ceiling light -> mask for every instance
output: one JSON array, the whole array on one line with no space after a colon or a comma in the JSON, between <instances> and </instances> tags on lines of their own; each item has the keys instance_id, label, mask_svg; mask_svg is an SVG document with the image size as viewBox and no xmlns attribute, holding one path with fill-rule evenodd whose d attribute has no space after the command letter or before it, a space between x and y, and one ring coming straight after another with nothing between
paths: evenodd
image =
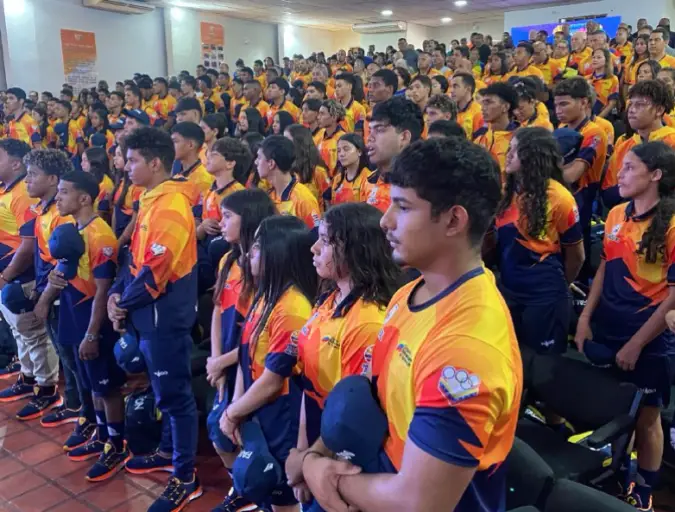
<instances>
[{"instance_id":1,"label":"ceiling light","mask_svg":"<svg viewBox=\"0 0 675 512\"><path fill-rule=\"evenodd\" d=\"M454 2L455 6L459 7L463 7L467 5L467 0L457 0Z\"/></svg>"},{"instance_id":2,"label":"ceiling light","mask_svg":"<svg viewBox=\"0 0 675 512\"><path fill-rule=\"evenodd\" d=\"M452 20L452 18L448 17L443 17L445 18L441 18L441 22L444 23L450 23Z\"/></svg>"},{"instance_id":3,"label":"ceiling light","mask_svg":"<svg viewBox=\"0 0 675 512\"><path fill-rule=\"evenodd\" d=\"M382 12L381 10L381 15L384 16L390 16L394 13L393 12L392 10L383 10Z\"/></svg>"}]
</instances>

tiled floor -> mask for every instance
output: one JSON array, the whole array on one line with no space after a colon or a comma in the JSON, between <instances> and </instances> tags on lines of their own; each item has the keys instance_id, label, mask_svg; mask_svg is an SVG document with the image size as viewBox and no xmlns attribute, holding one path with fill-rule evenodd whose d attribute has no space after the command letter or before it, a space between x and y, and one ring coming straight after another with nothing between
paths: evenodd
<instances>
[{"instance_id":1,"label":"tiled floor","mask_svg":"<svg viewBox=\"0 0 675 512\"><path fill-rule=\"evenodd\" d=\"M141 477L128 475L123 471L107 482L96 484L89 483L83 478L93 460L75 463L66 458L61 446L72 430L73 424L51 429L42 428L38 421L20 422L13 418L15 413L24 403L18 402L13 404L0 404L0 512L99 512L104 511L127 512L145 512L149 506L163 490L168 473L157 473ZM230 485L228 476L206 439L200 439L200 454L197 463L197 471L205 491L203 496L187 507L186 511L209 511L220 502Z\"/></svg>"}]
</instances>

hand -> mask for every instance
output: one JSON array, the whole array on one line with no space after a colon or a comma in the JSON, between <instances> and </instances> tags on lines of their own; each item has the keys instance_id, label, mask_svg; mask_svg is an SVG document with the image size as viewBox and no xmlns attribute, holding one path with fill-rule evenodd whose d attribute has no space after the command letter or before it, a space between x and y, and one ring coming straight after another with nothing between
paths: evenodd
<instances>
[{"instance_id":1,"label":"hand","mask_svg":"<svg viewBox=\"0 0 675 512\"><path fill-rule=\"evenodd\" d=\"M593 339L593 336L588 317L582 315L579 319L577 325L574 341L580 353L583 353L583 348L585 341Z\"/></svg>"},{"instance_id":2,"label":"hand","mask_svg":"<svg viewBox=\"0 0 675 512\"><path fill-rule=\"evenodd\" d=\"M214 236L215 235L220 235L221 231L219 223L216 219L208 218L207 219L203 219L200 225L206 233L206 234Z\"/></svg>"},{"instance_id":3,"label":"hand","mask_svg":"<svg viewBox=\"0 0 675 512\"><path fill-rule=\"evenodd\" d=\"M296 499L301 503L309 503L312 499L312 495L308 487L304 482L293 487L293 492Z\"/></svg>"},{"instance_id":4,"label":"hand","mask_svg":"<svg viewBox=\"0 0 675 512\"><path fill-rule=\"evenodd\" d=\"M112 321L113 330L118 333L123 335L127 332L126 330L124 321L123 321L116 320Z\"/></svg>"},{"instance_id":5,"label":"hand","mask_svg":"<svg viewBox=\"0 0 675 512\"><path fill-rule=\"evenodd\" d=\"M49 306L43 301L39 300L35 306L33 312L37 319L41 322L46 322L49 314Z\"/></svg>"},{"instance_id":6,"label":"hand","mask_svg":"<svg viewBox=\"0 0 675 512\"><path fill-rule=\"evenodd\" d=\"M236 445L240 446L242 445L239 433L239 421L235 418L231 418L228 412L229 407L221 414L220 423L220 428L223 433Z\"/></svg>"},{"instance_id":7,"label":"hand","mask_svg":"<svg viewBox=\"0 0 675 512\"><path fill-rule=\"evenodd\" d=\"M633 371L643 348L637 343L631 340L623 346L616 355L616 363L618 367L625 371Z\"/></svg>"},{"instance_id":8,"label":"hand","mask_svg":"<svg viewBox=\"0 0 675 512\"><path fill-rule=\"evenodd\" d=\"M304 458L303 467L303 474L310 491L323 508L328 512L349 512L350 506L342 499L337 488L340 475L354 475L361 472L361 468L353 465L346 461L338 461L325 457L319 457L318 455L310 454Z\"/></svg>"},{"instance_id":9,"label":"hand","mask_svg":"<svg viewBox=\"0 0 675 512\"><path fill-rule=\"evenodd\" d=\"M292 488L304 482L304 477L302 471L303 458L305 453L305 451L298 450L297 448L292 448L289 453L288 457L285 464L285 470L288 482L288 483Z\"/></svg>"},{"instance_id":10,"label":"hand","mask_svg":"<svg viewBox=\"0 0 675 512\"><path fill-rule=\"evenodd\" d=\"M668 328L673 332L675 332L675 310L672 310L667 312L665 318Z\"/></svg>"},{"instance_id":11,"label":"hand","mask_svg":"<svg viewBox=\"0 0 675 512\"><path fill-rule=\"evenodd\" d=\"M126 317L127 311L119 307L118 304L121 298L121 294L112 294L109 298L107 303L108 315L110 319L113 323L123 321Z\"/></svg>"},{"instance_id":12,"label":"hand","mask_svg":"<svg viewBox=\"0 0 675 512\"><path fill-rule=\"evenodd\" d=\"M82 361L93 360L99 357L99 340L92 341L88 341L85 339L80 343L79 350L79 356Z\"/></svg>"},{"instance_id":13,"label":"hand","mask_svg":"<svg viewBox=\"0 0 675 512\"><path fill-rule=\"evenodd\" d=\"M207 373L207 380L212 387L215 387L217 381L222 375L223 371L218 357L209 356L207 359L206 369Z\"/></svg>"},{"instance_id":14,"label":"hand","mask_svg":"<svg viewBox=\"0 0 675 512\"><path fill-rule=\"evenodd\" d=\"M48 277L48 281L53 287L59 291L65 289L68 285L68 281L64 279L63 274L55 269L49 273Z\"/></svg>"}]
</instances>

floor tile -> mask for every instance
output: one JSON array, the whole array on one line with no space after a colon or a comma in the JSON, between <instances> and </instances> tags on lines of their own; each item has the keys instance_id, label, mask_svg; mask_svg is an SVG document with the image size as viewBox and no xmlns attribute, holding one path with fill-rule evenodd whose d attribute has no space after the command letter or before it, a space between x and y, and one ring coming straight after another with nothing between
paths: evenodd
<instances>
[{"instance_id":1,"label":"floor tile","mask_svg":"<svg viewBox=\"0 0 675 512\"><path fill-rule=\"evenodd\" d=\"M45 438L32 430L29 429L24 431L3 439L0 439L0 447L13 454L21 451L26 448L45 441Z\"/></svg>"},{"instance_id":2,"label":"floor tile","mask_svg":"<svg viewBox=\"0 0 675 512\"><path fill-rule=\"evenodd\" d=\"M57 456L58 454L65 459L65 455L61 446L52 441L44 441L18 452L15 456L25 464L29 466L34 466Z\"/></svg>"},{"instance_id":3,"label":"floor tile","mask_svg":"<svg viewBox=\"0 0 675 512\"><path fill-rule=\"evenodd\" d=\"M98 484L90 484L93 489L79 496L79 499L103 510L108 510L140 494L142 492L128 480L124 475L120 474L115 476L112 480Z\"/></svg>"},{"instance_id":4,"label":"floor tile","mask_svg":"<svg viewBox=\"0 0 675 512\"><path fill-rule=\"evenodd\" d=\"M114 512L146 512L151 504L154 502L154 498L144 494L142 494L117 506L110 510Z\"/></svg>"},{"instance_id":5,"label":"floor tile","mask_svg":"<svg viewBox=\"0 0 675 512\"><path fill-rule=\"evenodd\" d=\"M28 470L23 470L1 481L0 482L0 499L8 500L8 501L45 484L46 480L33 472Z\"/></svg>"},{"instance_id":6,"label":"floor tile","mask_svg":"<svg viewBox=\"0 0 675 512\"><path fill-rule=\"evenodd\" d=\"M28 426L25 422L20 422L13 418L7 418L0 420L0 438L10 437L9 436L26 430Z\"/></svg>"},{"instance_id":7,"label":"floor tile","mask_svg":"<svg viewBox=\"0 0 675 512\"><path fill-rule=\"evenodd\" d=\"M79 462L73 462L66 456L65 452L61 451L62 456L57 456L39 464L39 465L33 467L34 470L50 480L57 479L75 471L83 467L83 463Z\"/></svg>"},{"instance_id":8,"label":"floor tile","mask_svg":"<svg viewBox=\"0 0 675 512\"><path fill-rule=\"evenodd\" d=\"M6 456L0 460L0 480L15 474L25 469L24 465L14 458L10 456Z\"/></svg>"},{"instance_id":9,"label":"floor tile","mask_svg":"<svg viewBox=\"0 0 675 512\"><path fill-rule=\"evenodd\" d=\"M11 503L16 507L23 512L42 512L55 505L69 501L70 497L57 487L51 484L47 484L33 490L11 501Z\"/></svg>"},{"instance_id":10,"label":"floor tile","mask_svg":"<svg viewBox=\"0 0 675 512\"><path fill-rule=\"evenodd\" d=\"M57 505L53 508L48 509L49 512L91 512L94 510L81 502L73 499Z\"/></svg>"},{"instance_id":11,"label":"floor tile","mask_svg":"<svg viewBox=\"0 0 675 512\"><path fill-rule=\"evenodd\" d=\"M164 472L158 472L142 475L132 475L127 472L127 478L135 485L144 490L149 490L161 485L163 489L170 475L171 474Z\"/></svg>"},{"instance_id":12,"label":"floor tile","mask_svg":"<svg viewBox=\"0 0 675 512\"><path fill-rule=\"evenodd\" d=\"M57 479L56 483L63 487L74 495L79 495L94 488L97 484L90 483L85 478L86 473L87 473L91 466L88 461L84 462L75 463L76 467L75 471L69 473Z\"/></svg>"}]
</instances>

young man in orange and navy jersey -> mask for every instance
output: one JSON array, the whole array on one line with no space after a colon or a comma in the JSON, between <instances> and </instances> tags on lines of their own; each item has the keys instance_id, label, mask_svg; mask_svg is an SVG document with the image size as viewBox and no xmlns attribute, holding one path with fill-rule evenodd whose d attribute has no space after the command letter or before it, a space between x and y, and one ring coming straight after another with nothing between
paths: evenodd
<instances>
[{"instance_id":1,"label":"young man in orange and navy jersey","mask_svg":"<svg viewBox=\"0 0 675 512\"><path fill-rule=\"evenodd\" d=\"M251 107L257 109L263 119L266 121L270 106L262 97L262 90L259 82L255 80L250 80L244 84L244 96L246 100L244 104L241 106L241 110Z\"/></svg>"},{"instance_id":2,"label":"young man in orange and navy jersey","mask_svg":"<svg viewBox=\"0 0 675 512\"><path fill-rule=\"evenodd\" d=\"M615 43L612 47L612 50L618 54L622 66L629 63L633 56L634 50L633 45L629 40L630 34L627 25L622 23L618 28L614 39Z\"/></svg>"},{"instance_id":3,"label":"young man in orange and navy jersey","mask_svg":"<svg viewBox=\"0 0 675 512\"><path fill-rule=\"evenodd\" d=\"M323 85L325 97L332 100L335 96L335 92L333 80L330 77L328 67L323 64L318 64L313 67L311 74L311 82L306 84L309 90L310 85L317 82Z\"/></svg>"},{"instance_id":4,"label":"young man in orange and navy jersey","mask_svg":"<svg viewBox=\"0 0 675 512\"><path fill-rule=\"evenodd\" d=\"M213 88L213 83L210 76L206 75L203 75L198 78L198 86L202 95L202 99L204 106L205 113L213 113L222 111L224 108L224 104L222 99Z\"/></svg>"},{"instance_id":5,"label":"young man in orange and navy jersey","mask_svg":"<svg viewBox=\"0 0 675 512\"><path fill-rule=\"evenodd\" d=\"M623 470L619 475L624 500L640 511L652 511L652 489L656 485L663 458L664 435L661 420L661 410L669 405L673 375L675 371L675 336L666 323L667 313L675 308L675 224L672 205L675 182L675 151L661 140L634 146L625 156L624 165L619 174L619 194L628 201L613 208L606 218L601 262L593 281L586 305L577 324L575 339L578 349L596 364L611 368L620 380L634 384L643 394L637 419L634 448L637 452L637 475ZM622 467L630 468L630 454L625 454Z\"/></svg>"},{"instance_id":6,"label":"young man in orange and navy jersey","mask_svg":"<svg viewBox=\"0 0 675 512\"><path fill-rule=\"evenodd\" d=\"M108 100L108 111L109 109L108 119L110 126L117 130L122 121L123 123L124 115L123 111L124 107L124 94L118 91L114 91L110 93Z\"/></svg>"},{"instance_id":7,"label":"young man in orange and navy jersey","mask_svg":"<svg viewBox=\"0 0 675 512\"><path fill-rule=\"evenodd\" d=\"M392 168L395 159L405 147L420 139L424 128L424 121L422 113L413 102L402 97L397 96L376 105L370 117L370 133L366 144L370 161L376 168L372 174L363 182L359 195L362 200L384 212L391 206L390 187L387 176Z\"/></svg>"},{"instance_id":8,"label":"young man in orange and navy jersey","mask_svg":"<svg viewBox=\"0 0 675 512\"><path fill-rule=\"evenodd\" d=\"M426 110L427 104L430 98L432 89L432 82L427 76L421 75L416 75L411 81L406 92L406 96L415 103L423 114L425 122L422 138L426 138L427 121Z\"/></svg>"},{"instance_id":9,"label":"young man in orange and navy jersey","mask_svg":"<svg viewBox=\"0 0 675 512\"><path fill-rule=\"evenodd\" d=\"M311 493L324 509L339 510L347 506L373 512L397 510L453 510L459 512L503 512L506 492L506 459L514 440L522 389L522 365L516 337L507 307L481 257L481 244L501 197L500 170L487 151L465 140L436 139L414 143L399 155L390 174L392 204L380 221L398 263L419 269L423 276L399 289L390 302L372 357L373 382L388 422L388 434L379 458L379 473L366 474L349 463L309 452L303 460L303 475Z\"/></svg>"},{"instance_id":10,"label":"young man in orange and navy jersey","mask_svg":"<svg viewBox=\"0 0 675 512\"><path fill-rule=\"evenodd\" d=\"M541 70L531 62L534 54L534 49L532 44L528 42L522 42L517 45L514 55L515 68L505 76L504 81L506 81L510 78L516 76L516 77L535 76L544 81L544 76Z\"/></svg>"},{"instance_id":11,"label":"young man in orange and navy jersey","mask_svg":"<svg viewBox=\"0 0 675 512\"><path fill-rule=\"evenodd\" d=\"M543 75L543 81L549 89L562 78L565 68L561 66L557 61L549 57L546 44L540 41L538 41L533 44L533 55L532 60L533 64Z\"/></svg>"},{"instance_id":12,"label":"young man in orange and navy jersey","mask_svg":"<svg viewBox=\"0 0 675 512\"><path fill-rule=\"evenodd\" d=\"M579 210L580 222L584 235L585 250L586 254L590 254L590 224L594 200L596 198L607 156L608 148L607 136L601 128L587 117L590 101L592 97L591 87L587 80L581 77L575 77L561 81L554 90L554 98L556 114L561 123L561 127L567 127L575 130L583 136L582 144L576 159L564 167L563 174L565 181L571 185ZM585 279L590 276L589 258L587 259L580 278Z\"/></svg>"},{"instance_id":13,"label":"young man in orange and navy jersey","mask_svg":"<svg viewBox=\"0 0 675 512\"><path fill-rule=\"evenodd\" d=\"M128 110L140 110L146 113L150 119L150 125L153 126L157 123L158 117L157 113L152 105L142 99L142 94L140 90L137 86L131 86L126 88L125 94L126 108Z\"/></svg>"},{"instance_id":14,"label":"young man in orange and navy jersey","mask_svg":"<svg viewBox=\"0 0 675 512\"><path fill-rule=\"evenodd\" d=\"M328 168L328 173L331 178L334 176L337 165L337 142L345 133L341 125L346 115L345 107L337 100L327 100L322 103L318 117L318 123L321 129L321 136L317 148L323 161Z\"/></svg>"},{"instance_id":15,"label":"young man in orange and navy jersey","mask_svg":"<svg viewBox=\"0 0 675 512\"><path fill-rule=\"evenodd\" d=\"M36 215L35 207L39 199L29 197L26 182L26 168L22 159L32 151L27 143L17 139L0 140L0 181L4 184L0 190L0 290L17 280L28 297L35 287L35 270L34 266L35 242L34 219ZM35 385L42 387L55 385L58 379L59 360L43 323L28 320L33 313L14 314L1 302L0 311L10 327L17 344L18 359L2 370L2 377L6 379L17 376L17 381L11 386L0 391L0 403L10 402L31 396ZM80 411L72 411L69 421L76 421Z\"/></svg>"},{"instance_id":16,"label":"young man in orange and navy jersey","mask_svg":"<svg viewBox=\"0 0 675 512\"><path fill-rule=\"evenodd\" d=\"M29 113L25 108L26 94L24 90L16 87L6 90L5 114L9 117L8 125L4 133L4 137L20 140L34 147L39 147L42 140L40 133L39 127Z\"/></svg>"},{"instance_id":17,"label":"young man in orange and navy jersey","mask_svg":"<svg viewBox=\"0 0 675 512\"><path fill-rule=\"evenodd\" d=\"M197 257L195 222L184 179L172 179L170 170L175 157L174 144L169 134L158 129L145 127L135 130L126 140L129 175L133 183L147 190L141 197L137 220L131 242L129 267L122 269L111 289L108 301L108 315L117 331L127 331L139 340L158 407L171 424L171 444L165 447L160 444L160 451L147 457L134 457L126 464L129 472L142 473L157 470L173 472L163 493L148 510L159 512L179 511L203 493L194 469L198 431L196 406L191 387L190 354L193 343L190 333L196 319L197 285L196 269ZM162 449L169 452L163 457Z\"/></svg>"},{"instance_id":18,"label":"young man in orange and navy jersey","mask_svg":"<svg viewBox=\"0 0 675 512\"><path fill-rule=\"evenodd\" d=\"M645 142L662 141L669 146L675 148L675 129L664 125L662 121L664 112L668 112L675 107L675 100L671 91L665 84L657 80L639 82L630 89L627 110L629 124L635 134L618 145L609 160L601 185L600 193L604 204L607 208L611 208L624 201L619 194L618 176L624 164L624 160L628 152L634 147Z\"/></svg>"},{"instance_id":19,"label":"young man in orange and navy jersey","mask_svg":"<svg viewBox=\"0 0 675 512\"><path fill-rule=\"evenodd\" d=\"M322 129L319 125L318 118L321 106L323 101L315 98L308 98L303 101L302 108L302 124L308 128L312 133L314 144L318 147L323 135Z\"/></svg>"},{"instance_id":20,"label":"young man in orange and navy jersey","mask_svg":"<svg viewBox=\"0 0 675 512\"><path fill-rule=\"evenodd\" d=\"M65 266L61 263L50 273L48 286L39 301L50 303L58 297L60 301L58 339L63 349L70 351L83 392L91 395L96 415L97 435L85 444L68 452L69 459L76 461L100 456L84 477L92 483L109 479L122 469L130 454L124 442L124 400L119 389L125 381L125 373L117 364L113 351L114 344L118 339L107 316L106 305L111 284L115 276L117 264L117 241L111 227L95 213L94 204L99 186L93 175L78 170L62 175L55 200L60 216L74 219L76 223L59 226L53 233L48 245L55 255L69 255L70 259ZM69 265L73 275L67 275Z\"/></svg>"},{"instance_id":21,"label":"young man in orange and navy jersey","mask_svg":"<svg viewBox=\"0 0 675 512\"><path fill-rule=\"evenodd\" d=\"M156 124L159 126L166 126L169 130L171 126L169 122L174 119L171 115L175 108L177 103L176 99L168 93L168 83L166 79L162 77L158 77L154 79L153 87L155 94L155 99L153 107L158 117Z\"/></svg>"},{"instance_id":22,"label":"young man in orange and navy jersey","mask_svg":"<svg viewBox=\"0 0 675 512\"><path fill-rule=\"evenodd\" d=\"M518 104L518 96L513 86L503 83L495 83L481 91L482 100L481 109L486 126L481 127L473 136L473 141L487 149L499 165L500 169L505 170L506 156L511 140L518 126L513 120L513 113Z\"/></svg>"},{"instance_id":23,"label":"young man in orange and navy jersey","mask_svg":"<svg viewBox=\"0 0 675 512\"><path fill-rule=\"evenodd\" d=\"M278 78L268 84L267 91L267 97L270 107L266 116L266 126L271 127L277 112L282 111L288 112L292 116L294 124L299 121L301 114L300 109L291 102L287 100L286 96L290 88L288 82L282 78Z\"/></svg>"},{"instance_id":24,"label":"young man in orange and navy jersey","mask_svg":"<svg viewBox=\"0 0 675 512\"><path fill-rule=\"evenodd\" d=\"M426 76L430 78L441 73L433 67L433 59L430 53L424 51L419 53L418 58L418 72L416 76Z\"/></svg>"},{"instance_id":25,"label":"young man in orange and navy jersey","mask_svg":"<svg viewBox=\"0 0 675 512\"><path fill-rule=\"evenodd\" d=\"M292 215L298 217L311 229L318 226L321 216L319 204L315 196L304 184L300 183L292 172L295 155L294 143L280 135L274 135L266 138L258 150L256 165L260 178L265 180L272 186L268 192L281 215Z\"/></svg>"},{"instance_id":26,"label":"young man in orange and navy jersey","mask_svg":"<svg viewBox=\"0 0 675 512\"><path fill-rule=\"evenodd\" d=\"M473 139L473 134L477 132L484 124L481 107L479 103L474 98L476 82L472 74L465 72L456 72L451 79L451 87L450 94L452 98L456 103L458 108L457 121L464 129L466 134L469 139Z\"/></svg>"},{"instance_id":27,"label":"young man in orange and navy jersey","mask_svg":"<svg viewBox=\"0 0 675 512\"><path fill-rule=\"evenodd\" d=\"M671 56L666 53L666 47L668 43L670 35L667 30L661 27L657 27L649 36L649 43L648 47L649 51L650 59L656 61L663 68L670 68L675 67L675 57Z\"/></svg>"},{"instance_id":28,"label":"young man in orange and navy jersey","mask_svg":"<svg viewBox=\"0 0 675 512\"><path fill-rule=\"evenodd\" d=\"M81 155L84 151L84 135L77 121L73 120L71 117L72 104L70 102L58 100L54 107L54 113L57 123L54 128L54 131L58 137L56 145L57 149L61 149L74 159Z\"/></svg>"},{"instance_id":29,"label":"young man in orange and navy jersey","mask_svg":"<svg viewBox=\"0 0 675 512\"><path fill-rule=\"evenodd\" d=\"M335 80L335 97L337 101L341 103L344 108L346 113L345 118L342 124L344 130L348 133L354 132L363 135L363 126L367 115L365 107L354 99L352 92L356 83L354 75L350 73L344 72L338 75Z\"/></svg>"},{"instance_id":30,"label":"young man in orange and navy jersey","mask_svg":"<svg viewBox=\"0 0 675 512\"><path fill-rule=\"evenodd\" d=\"M196 219L202 219L202 211L203 201L214 182L214 177L209 174L199 155L204 143L204 132L198 124L189 122L183 122L175 125L171 131L171 138L174 143L176 159L172 168L172 176L181 177L186 179L186 194L190 199Z\"/></svg>"}]
</instances>

